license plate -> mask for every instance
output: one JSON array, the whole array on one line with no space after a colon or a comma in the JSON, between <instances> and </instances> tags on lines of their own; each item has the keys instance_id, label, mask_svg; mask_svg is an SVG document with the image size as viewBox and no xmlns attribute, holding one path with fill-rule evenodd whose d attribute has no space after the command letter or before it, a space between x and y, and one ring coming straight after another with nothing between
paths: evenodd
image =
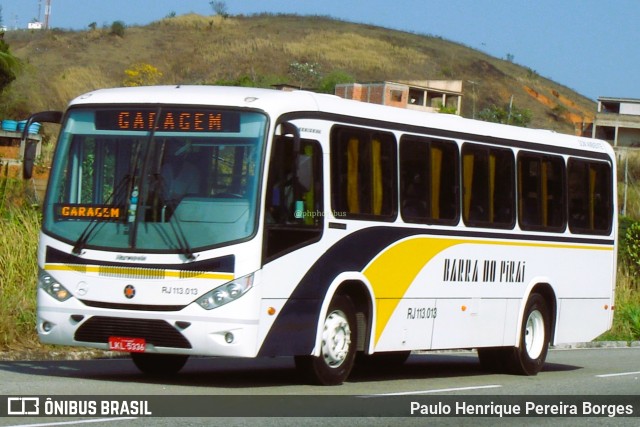
<instances>
[{"instance_id":1,"label":"license plate","mask_svg":"<svg viewBox=\"0 0 640 427\"><path fill-rule=\"evenodd\" d=\"M108 343L110 351L133 352L144 352L146 349L146 342L144 338L117 337L109 337Z\"/></svg>"}]
</instances>

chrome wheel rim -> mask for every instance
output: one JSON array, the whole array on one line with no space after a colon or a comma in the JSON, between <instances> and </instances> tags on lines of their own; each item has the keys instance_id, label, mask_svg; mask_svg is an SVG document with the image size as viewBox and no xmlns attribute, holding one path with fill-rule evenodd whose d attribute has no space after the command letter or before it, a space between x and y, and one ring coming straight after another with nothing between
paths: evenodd
<instances>
[{"instance_id":1,"label":"chrome wheel rim","mask_svg":"<svg viewBox=\"0 0 640 427\"><path fill-rule=\"evenodd\" d=\"M543 350L545 338L544 319L542 314L539 310L534 310L529 314L524 331L525 335L524 339L525 343L525 347L528 355L531 359L537 359L541 354Z\"/></svg>"},{"instance_id":2,"label":"chrome wheel rim","mask_svg":"<svg viewBox=\"0 0 640 427\"><path fill-rule=\"evenodd\" d=\"M346 359L349 352L351 341L351 330L346 315L341 310L335 310L329 314L325 320L322 337L322 356L325 362L329 367L336 368L342 365Z\"/></svg>"}]
</instances>

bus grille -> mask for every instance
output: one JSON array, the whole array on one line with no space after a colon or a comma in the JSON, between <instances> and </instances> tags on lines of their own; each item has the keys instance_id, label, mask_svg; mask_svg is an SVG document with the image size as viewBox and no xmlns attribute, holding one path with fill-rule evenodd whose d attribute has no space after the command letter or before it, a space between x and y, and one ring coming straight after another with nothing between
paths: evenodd
<instances>
[{"instance_id":1,"label":"bus grille","mask_svg":"<svg viewBox=\"0 0 640 427\"><path fill-rule=\"evenodd\" d=\"M82 342L107 343L110 336L137 338L144 338L147 343L159 347L184 348L193 348L188 340L166 321L160 320L132 319L98 316L94 316L82 324L75 333L74 340Z\"/></svg>"}]
</instances>

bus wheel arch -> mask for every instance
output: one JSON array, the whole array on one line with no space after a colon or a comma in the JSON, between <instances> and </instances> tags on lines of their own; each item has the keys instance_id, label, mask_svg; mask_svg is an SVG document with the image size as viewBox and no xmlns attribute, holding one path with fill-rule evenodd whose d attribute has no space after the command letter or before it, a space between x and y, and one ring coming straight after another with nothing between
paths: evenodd
<instances>
[{"instance_id":1,"label":"bus wheel arch","mask_svg":"<svg viewBox=\"0 0 640 427\"><path fill-rule=\"evenodd\" d=\"M363 282L356 280L348 280L341 283L327 298L330 301L319 320L319 331L316 340L317 344L313 355L295 356L296 367L310 382L322 385L338 385L343 383L349 375L354 365L356 353L364 350L370 334L371 316L373 308L367 287Z\"/></svg>"},{"instance_id":2,"label":"bus wheel arch","mask_svg":"<svg viewBox=\"0 0 640 427\"><path fill-rule=\"evenodd\" d=\"M478 348L479 361L484 370L495 373L509 373L523 375L536 375L542 368L546 359L549 344L553 341L557 311L556 295L549 283L539 282L531 286L521 310L519 319L517 339L514 347L502 347Z\"/></svg>"},{"instance_id":3,"label":"bus wheel arch","mask_svg":"<svg viewBox=\"0 0 640 427\"><path fill-rule=\"evenodd\" d=\"M526 300L522 313L517 344L508 360L508 368L513 374L528 375L536 375L542 368L545 362L549 345L553 340L557 308L555 292L548 283L539 283L533 287Z\"/></svg>"},{"instance_id":4,"label":"bus wheel arch","mask_svg":"<svg viewBox=\"0 0 640 427\"><path fill-rule=\"evenodd\" d=\"M557 315L557 308L558 310L557 301L557 297L555 292L550 284L545 282L541 282L532 287L529 297L533 294L536 293L543 297L549 309L550 319L550 330L549 341L551 344L555 342L555 334Z\"/></svg>"}]
</instances>

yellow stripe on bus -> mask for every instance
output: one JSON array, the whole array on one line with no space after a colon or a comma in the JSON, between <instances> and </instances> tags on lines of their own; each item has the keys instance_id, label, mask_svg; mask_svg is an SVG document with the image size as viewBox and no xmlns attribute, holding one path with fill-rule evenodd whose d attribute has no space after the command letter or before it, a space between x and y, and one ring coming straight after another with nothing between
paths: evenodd
<instances>
[{"instance_id":1,"label":"yellow stripe on bus","mask_svg":"<svg viewBox=\"0 0 640 427\"><path fill-rule=\"evenodd\" d=\"M580 245L545 243L529 243L505 241L476 240L464 239L443 239L428 237L414 237L393 245L389 247L374 259L365 269L363 273L372 286L376 300L385 300L384 303L377 303L377 316L374 343L377 344L393 313L418 274L433 258L446 249L461 244L490 245L568 249L613 251L613 245Z\"/></svg>"},{"instance_id":2,"label":"yellow stripe on bus","mask_svg":"<svg viewBox=\"0 0 640 427\"><path fill-rule=\"evenodd\" d=\"M223 273L181 270L171 270L136 267L101 266L93 265L56 264L45 264L45 270L50 271L73 271L85 273L93 273L105 276L129 278L148 279L183 278L226 280L229 281L234 279L234 273Z\"/></svg>"}]
</instances>

